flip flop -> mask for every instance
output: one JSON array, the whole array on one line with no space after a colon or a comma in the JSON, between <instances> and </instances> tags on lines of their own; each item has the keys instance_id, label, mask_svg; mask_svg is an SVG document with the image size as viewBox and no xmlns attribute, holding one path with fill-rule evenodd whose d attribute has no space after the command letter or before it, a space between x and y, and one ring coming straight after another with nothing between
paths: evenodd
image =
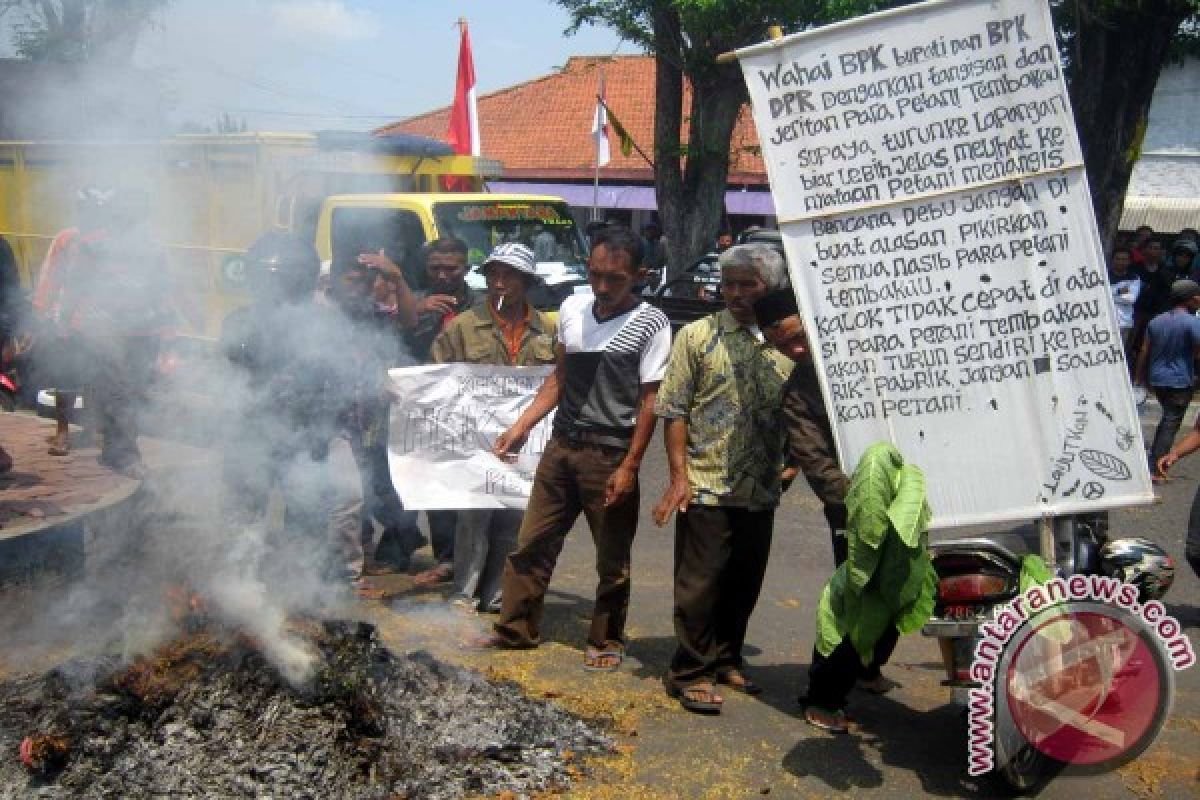
<instances>
[{"instance_id":1,"label":"flip flop","mask_svg":"<svg viewBox=\"0 0 1200 800\"><path fill-rule=\"evenodd\" d=\"M860 679L857 683L857 688L872 694L879 695L883 695L900 686L897 682L892 680L881 674L872 679Z\"/></svg>"},{"instance_id":2,"label":"flip flop","mask_svg":"<svg viewBox=\"0 0 1200 800\"><path fill-rule=\"evenodd\" d=\"M585 652L583 670L587 672L616 672L623 662L625 655L623 648L606 646L603 650L588 646ZM613 659L612 663L603 665L596 663L604 659Z\"/></svg>"},{"instance_id":3,"label":"flip flop","mask_svg":"<svg viewBox=\"0 0 1200 800\"><path fill-rule=\"evenodd\" d=\"M718 673L717 678L717 683L728 686L734 690L752 696L759 695L762 691L762 687L749 678L739 669L734 668Z\"/></svg>"},{"instance_id":4,"label":"flip flop","mask_svg":"<svg viewBox=\"0 0 1200 800\"><path fill-rule=\"evenodd\" d=\"M707 683L698 683L687 687L679 687L669 686L667 690L668 695L676 699L684 709L693 713L709 715L717 715L721 713L723 703L721 702L713 684ZM711 699L703 700L687 695L690 692L702 692Z\"/></svg>"},{"instance_id":5,"label":"flip flop","mask_svg":"<svg viewBox=\"0 0 1200 800\"><path fill-rule=\"evenodd\" d=\"M845 712L841 710L831 711L813 706L808 706L804 712L805 720L811 725L825 731L836 734L845 734L849 732Z\"/></svg>"},{"instance_id":6,"label":"flip flop","mask_svg":"<svg viewBox=\"0 0 1200 800\"><path fill-rule=\"evenodd\" d=\"M383 600L388 596L388 592L384 589L377 586L365 578L358 578L351 582L354 588L355 593L359 598L367 600Z\"/></svg>"},{"instance_id":7,"label":"flip flop","mask_svg":"<svg viewBox=\"0 0 1200 800\"><path fill-rule=\"evenodd\" d=\"M413 579L414 586L422 588L430 588L449 581L453 576L453 568L447 564L441 564L417 574Z\"/></svg>"},{"instance_id":8,"label":"flip flop","mask_svg":"<svg viewBox=\"0 0 1200 800\"><path fill-rule=\"evenodd\" d=\"M499 634L493 633L480 636L476 636L467 640L465 644L467 648L475 650L515 650L532 649L531 646L514 644Z\"/></svg>"}]
</instances>

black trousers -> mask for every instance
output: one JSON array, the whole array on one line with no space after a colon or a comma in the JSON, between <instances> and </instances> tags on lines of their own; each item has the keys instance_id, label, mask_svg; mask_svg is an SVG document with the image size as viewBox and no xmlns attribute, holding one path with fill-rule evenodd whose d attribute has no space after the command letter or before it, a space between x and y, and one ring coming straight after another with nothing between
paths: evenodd
<instances>
[{"instance_id":1,"label":"black trousers","mask_svg":"<svg viewBox=\"0 0 1200 800\"><path fill-rule=\"evenodd\" d=\"M755 511L739 508L690 505L686 512L676 516L674 576L674 624L678 645L667 674L668 687L680 688L714 680L719 672L742 666L742 649L749 620L757 601L768 561L773 527L774 510Z\"/></svg>"},{"instance_id":2,"label":"black trousers","mask_svg":"<svg viewBox=\"0 0 1200 800\"><path fill-rule=\"evenodd\" d=\"M872 668L878 675L878 665L886 663L897 643L899 635L894 626L889 626L876 644L871 665L865 667L847 636L828 657L820 655L814 647L812 662L809 672L809 684L806 704L829 710L841 710L846 704L848 695L860 678L869 678Z\"/></svg>"}]
</instances>

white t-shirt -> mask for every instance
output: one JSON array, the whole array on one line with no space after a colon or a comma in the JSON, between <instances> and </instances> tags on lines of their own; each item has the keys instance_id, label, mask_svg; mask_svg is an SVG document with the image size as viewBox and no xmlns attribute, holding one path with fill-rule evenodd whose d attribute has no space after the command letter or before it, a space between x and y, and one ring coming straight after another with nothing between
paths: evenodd
<instances>
[{"instance_id":1,"label":"white t-shirt","mask_svg":"<svg viewBox=\"0 0 1200 800\"><path fill-rule=\"evenodd\" d=\"M661 310L642 302L623 314L602 321L595 319L593 295L573 295L564 300L558 315L558 337L566 352L565 365L566 376L554 425L556 435L586 434L592 439L619 446L627 446L636 422L641 385L662 381L670 353L671 335L669 320Z\"/></svg>"}]
</instances>

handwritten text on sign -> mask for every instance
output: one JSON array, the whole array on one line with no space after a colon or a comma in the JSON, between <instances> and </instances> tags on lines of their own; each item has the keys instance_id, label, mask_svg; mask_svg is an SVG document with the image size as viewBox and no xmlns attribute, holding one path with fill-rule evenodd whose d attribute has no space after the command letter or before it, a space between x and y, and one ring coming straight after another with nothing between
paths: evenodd
<instances>
[{"instance_id":1,"label":"handwritten text on sign","mask_svg":"<svg viewBox=\"0 0 1200 800\"><path fill-rule=\"evenodd\" d=\"M393 399L389 435L389 463L393 481L407 509L525 508L534 472L548 436L552 415L534 429L514 464L501 461L490 453L496 437L510 427L535 395L551 367L511 367L455 364L394 369L388 372Z\"/></svg>"},{"instance_id":2,"label":"handwritten text on sign","mask_svg":"<svg viewBox=\"0 0 1200 800\"><path fill-rule=\"evenodd\" d=\"M1151 496L1135 406L1132 400L1079 148L1047 10L1034 0L942 0L863 18L739 53L751 95L794 284L818 346L817 362L843 460L850 469L871 442L889 439L927 472L936 526L1021 518L1143 501Z\"/></svg>"}]
</instances>

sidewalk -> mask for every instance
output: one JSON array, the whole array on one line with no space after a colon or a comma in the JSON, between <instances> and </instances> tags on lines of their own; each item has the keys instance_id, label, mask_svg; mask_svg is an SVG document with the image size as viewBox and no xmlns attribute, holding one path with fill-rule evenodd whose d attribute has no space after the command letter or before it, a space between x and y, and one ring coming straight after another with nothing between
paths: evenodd
<instances>
[{"instance_id":1,"label":"sidewalk","mask_svg":"<svg viewBox=\"0 0 1200 800\"><path fill-rule=\"evenodd\" d=\"M114 473L97 463L98 449L93 447L73 450L69 456L57 457L48 454L46 438L54 431L54 423L26 412L0 414L0 442L12 457L14 465L10 472L0 477L0 541L67 524L93 511L118 503L133 494L141 483Z\"/></svg>"}]
</instances>

